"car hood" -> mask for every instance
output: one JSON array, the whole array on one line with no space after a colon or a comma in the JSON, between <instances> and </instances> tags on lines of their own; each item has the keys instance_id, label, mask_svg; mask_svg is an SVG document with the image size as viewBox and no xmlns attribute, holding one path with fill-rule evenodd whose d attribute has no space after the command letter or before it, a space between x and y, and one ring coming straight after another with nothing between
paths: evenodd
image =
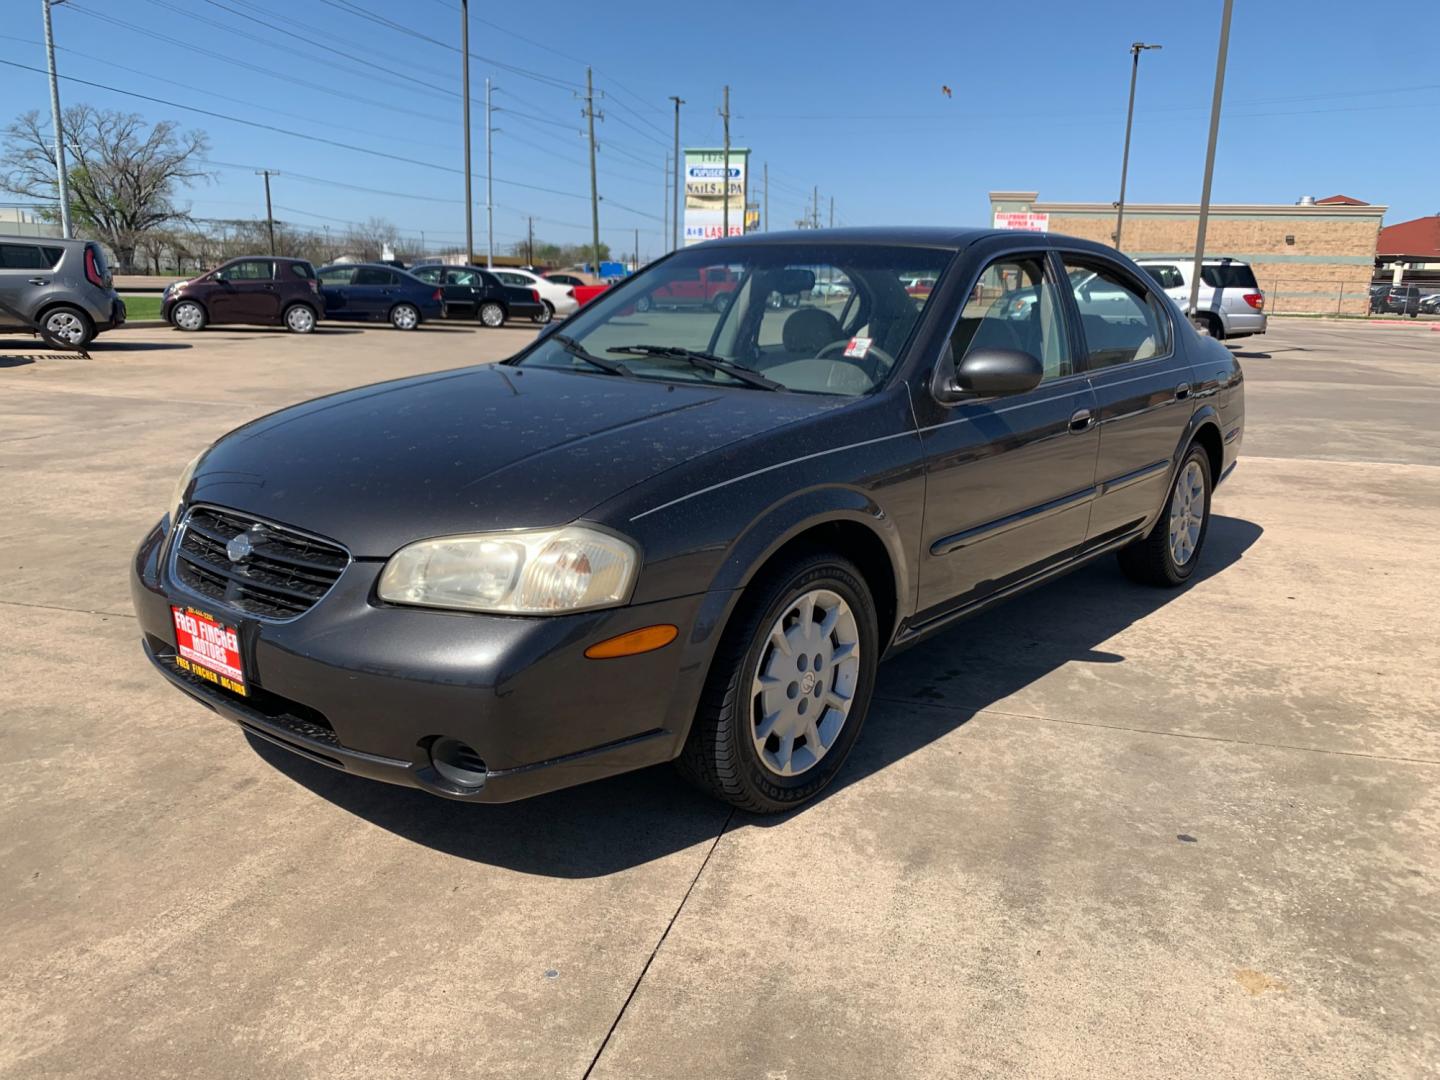
<instances>
[{"instance_id":1,"label":"car hood","mask_svg":"<svg viewBox=\"0 0 1440 1080\"><path fill-rule=\"evenodd\" d=\"M454 533L558 525L573 521L609 498L666 470L740 440L843 404L843 399L743 389L726 389L511 366L487 365L363 387L318 399L265 416L226 435L204 456L195 476L191 501L217 504L334 539L358 557L386 557L411 540Z\"/></svg>"}]
</instances>

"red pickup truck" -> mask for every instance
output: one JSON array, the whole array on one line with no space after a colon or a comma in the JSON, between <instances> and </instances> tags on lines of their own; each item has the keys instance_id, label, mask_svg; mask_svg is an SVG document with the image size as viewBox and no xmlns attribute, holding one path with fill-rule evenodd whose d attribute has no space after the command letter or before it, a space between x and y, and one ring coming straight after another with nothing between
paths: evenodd
<instances>
[{"instance_id":1,"label":"red pickup truck","mask_svg":"<svg viewBox=\"0 0 1440 1080\"><path fill-rule=\"evenodd\" d=\"M639 297L635 303L635 311L643 313L654 307L683 308L708 307L717 312L722 311L728 306L739 283L739 276L725 266L715 266L695 269L687 272L646 296Z\"/></svg>"}]
</instances>

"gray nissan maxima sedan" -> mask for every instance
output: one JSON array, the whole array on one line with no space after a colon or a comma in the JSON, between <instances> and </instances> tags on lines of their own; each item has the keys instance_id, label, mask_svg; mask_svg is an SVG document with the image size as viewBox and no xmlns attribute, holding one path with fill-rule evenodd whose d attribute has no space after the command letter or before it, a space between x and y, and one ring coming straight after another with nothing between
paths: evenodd
<instances>
[{"instance_id":1,"label":"gray nissan maxima sedan","mask_svg":"<svg viewBox=\"0 0 1440 1080\"><path fill-rule=\"evenodd\" d=\"M880 659L965 616L1110 551L1134 580L1172 588L1192 577L1203 551L1213 488L1234 468L1243 430L1243 375L1233 355L1195 330L1150 278L1113 248L1050 234L889 228L765 234L690 247L655 263L543 333L512 360L366 386L288 408L237 428L194 459L134 557L132 587L146 654L170 683L252 734L333 768L469 801L507 801L671 759L713 794L754 812L784 811L812 799L834 778L862 729ZM646 299L720 268L739 282L727 304L676 310Z\"/></svg>"}]
</instances>

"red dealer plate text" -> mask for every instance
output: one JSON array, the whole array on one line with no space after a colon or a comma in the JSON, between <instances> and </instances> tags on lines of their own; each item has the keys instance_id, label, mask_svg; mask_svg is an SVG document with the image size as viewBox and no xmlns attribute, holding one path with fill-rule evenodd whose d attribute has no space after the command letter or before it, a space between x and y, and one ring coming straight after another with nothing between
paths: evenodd
<instances>
[{"instance_id":1,"label":"red dealer plate text","mask_svg":"<svg viewBox=\"0 0 1440 1080\"><path fill-rule=\"evenodd\" d=\"M177 645L177 663L181 668L234 693L244 696L247 692L236 629L197 609L171 606Z\"/></svg>"}]
</instances>

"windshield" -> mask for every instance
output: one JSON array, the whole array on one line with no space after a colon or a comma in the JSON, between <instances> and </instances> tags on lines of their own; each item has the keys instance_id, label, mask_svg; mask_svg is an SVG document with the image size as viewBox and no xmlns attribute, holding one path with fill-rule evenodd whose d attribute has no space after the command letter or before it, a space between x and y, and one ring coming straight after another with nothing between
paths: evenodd
<instances>
[{"instance_id":1,"label":"windshield","mask_svg":"<svg viewBox=\"0 0 1440 1080\"><path fill-rule=\"evenodd\" d=\"M612 375L774 390L858 396L877 388L898 362L931 296L930 287L916 288L914 282L937 280L955 252L937 249L832 243L701 247L684 251L642 272L616 292L601 295L515 363Z\"/></svg>"}]
</instances>

